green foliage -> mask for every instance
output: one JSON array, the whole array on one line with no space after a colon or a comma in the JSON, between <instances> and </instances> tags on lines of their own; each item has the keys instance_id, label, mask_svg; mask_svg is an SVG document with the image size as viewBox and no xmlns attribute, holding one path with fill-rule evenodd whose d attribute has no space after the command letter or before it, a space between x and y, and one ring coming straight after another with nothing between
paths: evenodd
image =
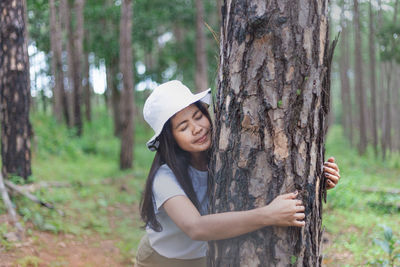
<instances>
[{"instance_id":1,"label":"green foliage","mask_svg":"<svg viewBox=\"0 0 400 267\"><path fill-rule=\"evenodd\" d=\"M43 260L38 257L34 256L26 256L22 258L18 260L17 259L18 266L25 267L39 267L43 262Z\"/></svg>"},{"instance_id":2,"label":"green foliage","mask_svg":"<svg viewBox=\"0 0 400 267\"><path fill-rule=\"evenodd\" d=\"M376 246L371 246L373 239L372 233L381 232L380 224L388 225L398 237L400 231L400 220L399 211L392 207L400 202L398 196L385 193L378 193L364 192L365 188L373 187L383 191L387 189L400 188L400 169L398 165L400 160L400 155L394 155L388 160L384 162L375 158L373 150L370 146L365 156L360 157L355 149L351 149L347 141L344 137L340 126L334 125L329 132L326 145L326 157L334 156L340 168L341 178L335 189L329 190L323 221L324 225L332 244L324 249L325 258L333 257L336 265L363 266L368 262L373 262L377 259L382 259L386 257L383 250L379 250ZM347 255L342 259L337 261L336 255Z\"/></svg>"},{"instance_id":3,"label":"green foliage","mask_svg":"<svg viewBox=\"0 0 400 267\"><path fill-rule=\"evenodd\" d=\"M291 257L291 264L294 265L296 263L297 259L297 257L293 255Z\"/></svg>"},{"instance_id":4,"label":"green foliage","mask_svg":"<svg viewBox=\"0 0 400 267\"><path fill-rule=\"evenodd\" d=\"M2 249L9 250L13 247L12 243L11 243L5 238L5 234L7 234L10 230L7 224L6 223L2 223L1 225L0 223L0 252L1 250Z\"/></svg>"},{"instance_id":5,"label":"green foliage","mask_svg":"<svg viewBox=\"0 0 400 267\"><path fill-rule=\"evenodd\" d=\"M379 266L391 266L389 267L399 266L395 263L400 263L400 239L396 239L391 228L385 225L382 225L383 231L383 235L384 239L377 239L379 238L374 239L374 243L378 245L386 254L386 258L384 259L379 259L372 262L372 264Z\"/></svg>"}]
</instances>

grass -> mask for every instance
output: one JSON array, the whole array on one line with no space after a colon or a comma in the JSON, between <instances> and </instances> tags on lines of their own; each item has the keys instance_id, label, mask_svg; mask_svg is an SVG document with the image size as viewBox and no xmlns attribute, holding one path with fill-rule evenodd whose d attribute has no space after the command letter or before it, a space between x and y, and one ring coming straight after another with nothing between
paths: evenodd
<instances>
[{"instance_id":1,"label":"grass","mask_svg":"<svg viewBox=\"0 0 400 267\"><path fill-rule=\"evenodd\" d=\"M66 127L58 124L49 115L37 113L31 117L35 134L32 147L33 159L32 167L33 171L32 181L68 181L72 186L57 188L44 188L35 192L37 196L53 203L67 214L63 217L54 211L42 208L20 197L13 197L25 222L33 222L36 229L58 233L67 233L79 236L95 233L105 238L109 237L118 240L117 244L124 258L128 260L132 258L143 233L138 213L138 206L143 185L154 154L145 148L145 143L152 133L143 123L137 124L135 134L134 169L124 171L119 170L119 140L113 136L111 119L106 110L100 109L95 111L92 123L85 123L83 138L74 138L74 133ZM375 187L381 189L400 188L400 155L393 155L385 162L375 159L372 150L368 149L367 154L361 158L343 137L340 126L333 126L329 133L326 145L326 155L335 157L340 167L342 178L337 188L329 191L327 203L324 207L323 224L330 240L329 246L324 249L325 266L358 266L371 264L376 260L385 258L386 254L373 240L382 236L382 224L391 227L395 236L400 237L400 220L399 211L390 208L392 204L400 203L400 196L377 193L364 193L362 187ZM0 235L0 245L12 250L12 246ZM27 257L21 265L28 261L34 263L36 259ZM7 230L4 225L0 224L0 234ZM0 202L0 214L5 213L4 206Z\"/></svg>"},{"instance_id":2,"label":"grass","mask_svg":"<svg viewBox=\"0 0 400 267\"><path fill-rule=\"evenodd\" d=\"M343 137L341 127L335 126L330 130L326 145L327 155L335 156L341 170L341 179L337 188L329 192L324 215L323 223L333 240L332 246L328 247L325 252L329 256L336 255L338 259L342 253L350 256L344 258L342 262L338 261L334 264L341 262L340 266L362 266L371 264L377 259L386 258L385 252L372 241L383 233L381 225L389 226L393 231L395 235L400 236L400 220L399 211L391 207L400 203L400 195L392 195L381 193L367 193L362 190L366 187L372 187L383 190L396 188L400 190L400 159L399 155L393 155L385 162L374 157L372 149L368 149L366 156L359 156L354 149L348 149L349 145Z\"/></svg>"}]
</instances>

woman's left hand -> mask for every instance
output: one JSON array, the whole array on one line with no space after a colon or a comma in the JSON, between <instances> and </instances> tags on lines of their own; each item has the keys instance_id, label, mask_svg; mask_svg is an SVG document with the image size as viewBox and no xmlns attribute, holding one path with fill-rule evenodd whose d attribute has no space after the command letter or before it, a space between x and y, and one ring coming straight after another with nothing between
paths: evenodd
<instances>
[{"instance_id":1,"label":"woman's left hand","mask_svg":"<svg viewBox=\"0 0 400 267\"><path fill-rule=\"evenodd\" d=\"M326 163L325 161L323 168L324 174L327 179L326 180L326 187L327 189L331 189L335 187L337 185L340 178L340 172L338 167L335 161L334 157L330 157Z\"/></svg>"}]
</instances>

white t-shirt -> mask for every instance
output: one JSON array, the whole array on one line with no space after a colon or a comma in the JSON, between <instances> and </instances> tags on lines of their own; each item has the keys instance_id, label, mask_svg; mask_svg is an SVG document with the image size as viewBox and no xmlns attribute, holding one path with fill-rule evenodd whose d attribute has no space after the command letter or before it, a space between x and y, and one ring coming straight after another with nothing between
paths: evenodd
<instances>
[{"instance_id":1,"label":"white t-shirt","mask_svg":"<svg viewBox=\"0 0 400 267\"><path fill-rule=\"evenodd\" d=\"M155 176L153 184L153 190L155 210L156 217L162 228L162 232L157 232L148 227L146 229L151 247L161 255L169 258L186 259L193 259L206 256L207 248L207 242L203 241L197 241L193 240L180 229L170 218L162 206L164 202L172 197L180 195L186 196L185 192L183 191L171 169L165 164L160 167ZM207 184L208 171L200 171L189 166L189 175L192 180L193 186L201 207L200 214L204 215L208 213Z\"/></svg>"}]
</instances>

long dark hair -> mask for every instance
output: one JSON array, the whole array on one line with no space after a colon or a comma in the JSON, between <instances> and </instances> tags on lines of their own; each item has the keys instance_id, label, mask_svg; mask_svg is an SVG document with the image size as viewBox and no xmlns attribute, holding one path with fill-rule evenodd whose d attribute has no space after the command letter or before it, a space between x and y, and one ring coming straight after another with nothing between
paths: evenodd
<instances>
[{"instance_id":1,"label":"long dark hair","mask_svg":"<svg viewBox=\"0 0 400 267\"><path fill-rule=\"evenodd\" d=\"M171 119L169 119L165 124L161 133L158 138L159 145L150 170L142 196L140 204L140 212L142 220L145 222L145 226L147 226L158 232L162 231L162 227L156 218L153 203L153 191L152 189L155 176L158 170L163 164L167 164L174 174L180 186L198 210L200 210L200 204L195 192L190 178L189 177L188 169L190 162L190 156L189 152L182 150L178 145L173 136L172 132ZM211 128L212 126L212 122L207 109L200 101L194 103L210 122ZM212 127L210 131L212 134Z\"/></svg>"}]
</instances>

